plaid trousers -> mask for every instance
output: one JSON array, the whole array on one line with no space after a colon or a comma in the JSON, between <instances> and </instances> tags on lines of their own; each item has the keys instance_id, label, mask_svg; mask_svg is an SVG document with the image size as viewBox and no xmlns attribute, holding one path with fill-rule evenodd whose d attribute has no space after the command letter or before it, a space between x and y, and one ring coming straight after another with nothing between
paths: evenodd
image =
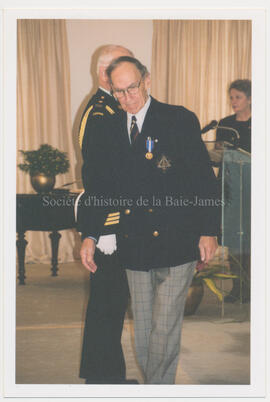
<instances>
[{"instance_id":1,"label":"plaid trousers","mask_svg":"<svg viewBox=\"0 0 270 402\"><path fill-rule=\"evenodd\" d=\"M167 268L153 269L147 272L141 271L126 270L130 292L134 319L135 345L137 360L144 376L145 384L174 384L177 366L180 350L180 345L181 331L185 305L188 289L191 283L197 261L193 261L179 266Z\"/></svg>"}]
</instances>

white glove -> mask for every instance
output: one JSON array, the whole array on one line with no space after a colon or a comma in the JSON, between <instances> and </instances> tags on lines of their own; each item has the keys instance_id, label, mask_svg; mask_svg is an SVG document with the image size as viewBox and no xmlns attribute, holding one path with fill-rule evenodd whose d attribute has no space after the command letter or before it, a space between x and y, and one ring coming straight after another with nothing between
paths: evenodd
<instances>
[{"instance_id":1,"label":"white glove","mask_svg":"<svg viewBox=\"0 0 270 402\"><path fill-rule=\"evenodd\" d=\"M117 248L116 240L116 236L115 234L112 234L108 235L104 235L99 237L99 240L96 246L98 249L106 255L111 255Z\"/></svg>"}]
</instances>

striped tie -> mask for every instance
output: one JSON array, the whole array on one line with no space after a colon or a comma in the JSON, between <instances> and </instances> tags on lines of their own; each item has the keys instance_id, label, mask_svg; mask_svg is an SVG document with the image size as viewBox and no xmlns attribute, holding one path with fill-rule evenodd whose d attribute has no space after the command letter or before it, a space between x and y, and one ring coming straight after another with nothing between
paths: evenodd
<instances>
[{"instance_id":1,"label":"striped tie","mask_svg":"<svg viewBox=\"0 0 270 402\"><path fill-rule=\"evenodd\" d=\"M138 127L136 121L136 116L132 116L131 126L130 129L130 133L131 145L133 145L139 133Z\"/></svg>"}]
</instances>

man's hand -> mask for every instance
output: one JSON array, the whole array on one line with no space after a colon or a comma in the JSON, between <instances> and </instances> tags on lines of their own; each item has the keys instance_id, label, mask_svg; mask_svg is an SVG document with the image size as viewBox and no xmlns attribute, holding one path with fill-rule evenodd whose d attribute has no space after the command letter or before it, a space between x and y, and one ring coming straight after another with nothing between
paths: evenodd
<instances>
[{"instance_id":1,"label":"man's hand","mask_svg":"<svg viewBox=\"0 0 270 402\"><path fill-rule=\"evenodd\" d=\"M80 252L81 260L86 269L93 273L95 273L97 269L97 267L94 260L95 246L95 242L94 240L89 238L85 238L82 243L82 244Z\"/></svg>"},{"instance_id":2,"label":"man's hand","mask_svg":"<svg viewBox=\"0 0 270 402\"><path fill-rule=\"evenodd\" d=\"M217 248L218 248L218 245L216 237L208 236L201 236L200 238L199 245L201 260L202 261L206 263L208 263L213 257Z\"/></svg>"}]
</instances>

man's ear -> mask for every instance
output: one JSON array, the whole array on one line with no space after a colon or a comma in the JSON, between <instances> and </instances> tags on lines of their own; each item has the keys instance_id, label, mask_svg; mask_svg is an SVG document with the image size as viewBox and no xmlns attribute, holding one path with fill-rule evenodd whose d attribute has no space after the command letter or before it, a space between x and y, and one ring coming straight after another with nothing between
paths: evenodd
<instances>
[{"instance_id":1,"label":"man's ear","mask_svg":"<svg viewBox=\"0 0 270 402\"><path fill-rule=\"evenodd\" d=\"M103 81L107 82L109 81L108 77L106 73L106 66L100 66L99 74L101 78Z\"/></svg>"},{"instance_id":2,"label":"man's ear","mask_svg":"<svg viewBox=\"0 0 270 402\"><path fill-rule=\"evenodd\" d=\"M146 89L150 89L151 83L151 77L149 73L145 78L144 83L145 81L145 87Z\"/></svg>"}]
</instances>

